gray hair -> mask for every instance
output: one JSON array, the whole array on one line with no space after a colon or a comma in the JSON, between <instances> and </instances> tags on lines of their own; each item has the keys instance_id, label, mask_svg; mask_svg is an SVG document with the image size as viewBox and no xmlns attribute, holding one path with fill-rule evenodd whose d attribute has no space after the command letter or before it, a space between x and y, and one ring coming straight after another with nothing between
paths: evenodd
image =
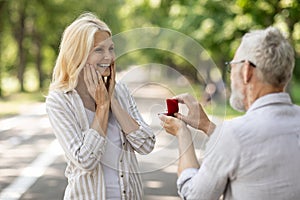
<instances>
[{"instance_id":1,"label":"gray hair","mask_svg":"<svg viewBox=\"0 0 300 200\"><path fill-rule=\"evenodd\" d=\"M271 27L266 28L268 29L254 31L246 34L242 40L243 48L244 52L249 60L256 64L258 71L258 75L261 80L276 87L282 87L286 86L291 79L295 61L294 55L294 51L291 45L288 41L277 28Z\"/></svg>"}]
</instances>

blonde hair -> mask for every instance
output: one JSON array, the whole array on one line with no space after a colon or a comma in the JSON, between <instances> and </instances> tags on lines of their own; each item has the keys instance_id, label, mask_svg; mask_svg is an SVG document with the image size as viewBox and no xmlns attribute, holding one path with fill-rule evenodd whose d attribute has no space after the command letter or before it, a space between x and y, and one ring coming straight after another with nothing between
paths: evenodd
<instances>
[{"instance_id":1,"label":"blonde hair","mask_svg":"<svg viewBox=\"0 0 300 200\"><path fill-rule=\"evenodd\" d=\"M52 81L50 85L49 91L54 90L70 91L70 90L74 89L77 85L79 73L80 73L86 62L89 54L94 44L94 36L97 31L103 31L107 32L111 36L111 31L108 26L94 15L90 13L86 13L81 15L72 23L66 28L63 34L60 46L60 49L53 72L52 77Z\"/></svg>"}]
</instances>

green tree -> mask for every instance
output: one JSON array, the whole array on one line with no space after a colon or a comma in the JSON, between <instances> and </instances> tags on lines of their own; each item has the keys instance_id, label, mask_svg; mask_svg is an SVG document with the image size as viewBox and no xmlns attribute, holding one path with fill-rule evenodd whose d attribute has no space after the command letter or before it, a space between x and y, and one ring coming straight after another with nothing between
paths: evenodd
<instances>
[{"instance_id":1,"label":"green tree","mask_svg":"<svg viewBox=\"0 0 300 200\"><path fill-rule=\"evenodd\" d=\"M40 89L48 85L51 74L59 48L59 44L62 33L65 27L81 14L88 11L96 14L102 19L109 24L114 32L118 32L120 27L120 20L114 16L122 2L116 1L98 1L88 0L84 1L68 0L55 1L49 0L14 0L8 1L2 0L0 3L0 11L1 16L0 21L0 40L3 44L0 43L0 51L9 46L16 49L16 58L10 58L1 55L2 60L1 65L0 80L2 76L2 71L6 72L10 71L10 76L16 75L18 79L20 87L20 91L26 91L25 83L26 81L24 76L26 71L30 69L38 75L38 86ZM9 58L13 60L11 66L7 64ZM11 35L14 37L9 40L3 39ZM0 81L0 95L2 95L2 86Z\"/></svg>"},{"instance_id":2,"label":"green tree","mask_svg":"<svg viewBox=\"0 0 300 200\"><path fill-rule=\"evenodd\" d=\"M8 75L18 77L21 92L25 91L24 80L24 74L28 69L32 69L38 75L39 89L48 85L59 48L60 39L64 28L83 12L88 11L95 13L110 26L114 34L131 29L143 27L160 27L178 31L192 37L204 47L222 72L224 81L226 79L224 61L231 60L243 34L250 30L264 28L272 25L281 29L291 41L296 51L296 65L300 66L300 24L299 20L300 6L298 0L179 0L123 0L101 1L89 0L84 1L70 0L0 0L0 60L0 79ZM187 61L169 53L155 50L141 50L140 52L136 52L122 61L120 68L128 63L153 61L166 64L174 68L191 79L199 81L198 77ZM300 82L300 67L295 67L294 80ZM0 96L3 92L0 81ZM207 71L208 78L211 72Z\"/></svg>"},{"instance_id":3,"label":"green tree","mask_svg":"<svg viewBox=\"0 0 300 200\"><path fill-rule=\"evenodd\" d=\"M135 1L125 0L125 4L120 10L119 15L124 17L123 23L125 28L156 26L173 29L188 35L192 37L196 40L206 49L221 71L223 75L223 80L226 80L226 76L224 62L232 59L242 36L250 30L261 29L270 26L275 26L285 33L294 45L297 55L296 54L297 65L299 65L300 51L300 26L299 19L300 7L298 1L294 0L228 0L221 1L217 0L155 0ZM166 57L153 54L157 59L161 59L161 62L168 63L175 68L182 72L187 72L188 66L178 66L181 65L169 56ZM300 67L295 67L294 78L300 77ZM189 75L193 77L193 72L189 71Z\"/></svg>"}]
</instances>

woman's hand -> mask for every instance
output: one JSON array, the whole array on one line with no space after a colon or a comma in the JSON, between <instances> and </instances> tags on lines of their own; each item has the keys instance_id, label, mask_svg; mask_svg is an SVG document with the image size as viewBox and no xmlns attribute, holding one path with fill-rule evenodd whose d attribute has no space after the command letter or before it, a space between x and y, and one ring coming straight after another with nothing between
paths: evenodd
<instances>
[{"instance_id":1,"label":"woman's hand","mask_svg":"<svg viewBox=\"0 0 300 200\"><path fill-rule=\"evenodd\" d=\"M84 69L84 80L87 87L89 93L94 100L97 106L97 107L108 106L110 105L110 97L111 97L108 90L107 89L103 79L100 73L96 70L95 66L88 64L86 64L86 66ZM113 85L109 87L113 87L115 86L113 84L109 84L112 85Z\"/></svg>"},{"instance_id":2,"label":"woman's hand","mask_svg":"<svg viewBox=\"0 0 300 200\"><path fill-rule=\"evenodd\" d=\"M87 88L90 95L94 100L96 104L96 107L95 116L91 125L91 128L95 129L101 135L105 136L107 133L108 121L110 104L111 100L111 95L114 87L114 83L112 78L109 78L108 80L110 89L107 89L107 85L104 80L100 73L96 70L96 67L92 65L86 64L86 66L84 69L84 80ZM114 77L113 73L111 77Z\"/></svg>"},{"instance_id":3,"label":"woman's hand","mask_svg":"<svg viewBox=\"0 0 300 200\"><path fill-rule=\"evenodd\" d=\"M115 66L114 62L111 66L110 71L110 75L107 77L106 86L108 93L109 98L112 99L114 94L115 82Z\"/></svg>"},{"instance_id":4,"label":"woman's hand","mask_svg":"<svg viewBox=\"0 0 300 200\"><path fill-rule=\"evenodd\" d=\"M115 66L114 63L111 67L111 71L110 75L107 80L106 85L111 101L110 107L111 105L111 110L114 115L121 126L121 127L125 134L128 134L139 129L139 126L135 119L132 118L127 111L123 109L114 95L115 79Z\"/></svg>"}]
</instances>

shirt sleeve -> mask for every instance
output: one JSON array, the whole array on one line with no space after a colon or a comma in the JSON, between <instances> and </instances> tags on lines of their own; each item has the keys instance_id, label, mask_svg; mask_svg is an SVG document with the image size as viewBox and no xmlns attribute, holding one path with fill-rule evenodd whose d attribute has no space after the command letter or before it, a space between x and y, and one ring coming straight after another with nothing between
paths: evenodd
<instances>
[{"instance_id":1,"label":"shirt sleeve","mask_svg":"<svg viewBox=\"0 0 300 200\"><path fill-rule=\"evenodd\" d=\"M141 125L140 124L139 130L133 132L126 135L126 138L131 145L134 149L137 152L141 154L147 154L151 152L153 150L155 143L156 140L154 135L152 134L152 130L148 127Z\"/></svg>"},{"instance_id":2,"label":"shirt sleeve","mask_svg":"<svg viewBox=\"0 0 300 200\"><path fill-rule=\"evenodd\" d=\"M63 149L66 155L74 164L80 168L88 171L92 170L99 164L101 156L104 152L106 143L106 139L99 134L96 130L92 129L82 130L76 117L73 111L67 101L63 97L64 94L57 93L55 92L48 96L46 102L46 110L55 135Z\"/></svg>"},{"instance_id":3,"label":"shirt sleeve","mask_svg":"<svg viewBox=\"0 0 300 200\"><path fill-rule=\"evenodd\" d=\"M121 98L123 98L122 100L126 99L129 102L126 102L127 108L128 109L129 113L136 121L139 125L139 129L126 135L126 139L137 153L142 154L146 154L150 153L153 149L156 141L155 135L150 127L143 119L137 108L136 103L134 99L130 93L127 87L123 84L119 84L122 94L123 94Z\"/></svg>"},{"instance_id":4,"label":"shirt sleeve","mask_svg":"<svg viewBox=\"0 0 300 200\"><path fill-rule=\"evenodd\" d=\"M218 127L209 140L205 152L204 158L200 168L198 169L185 169L180 175L177 181L178 192L182 199L190 199L213 200L218 200L224 192L228 183L236 178L236 171L238 167L239 161L239 157L240 147L238 141L233 136L230 129L223 124L223 127Z\"/></svg>"}]
</instances>

